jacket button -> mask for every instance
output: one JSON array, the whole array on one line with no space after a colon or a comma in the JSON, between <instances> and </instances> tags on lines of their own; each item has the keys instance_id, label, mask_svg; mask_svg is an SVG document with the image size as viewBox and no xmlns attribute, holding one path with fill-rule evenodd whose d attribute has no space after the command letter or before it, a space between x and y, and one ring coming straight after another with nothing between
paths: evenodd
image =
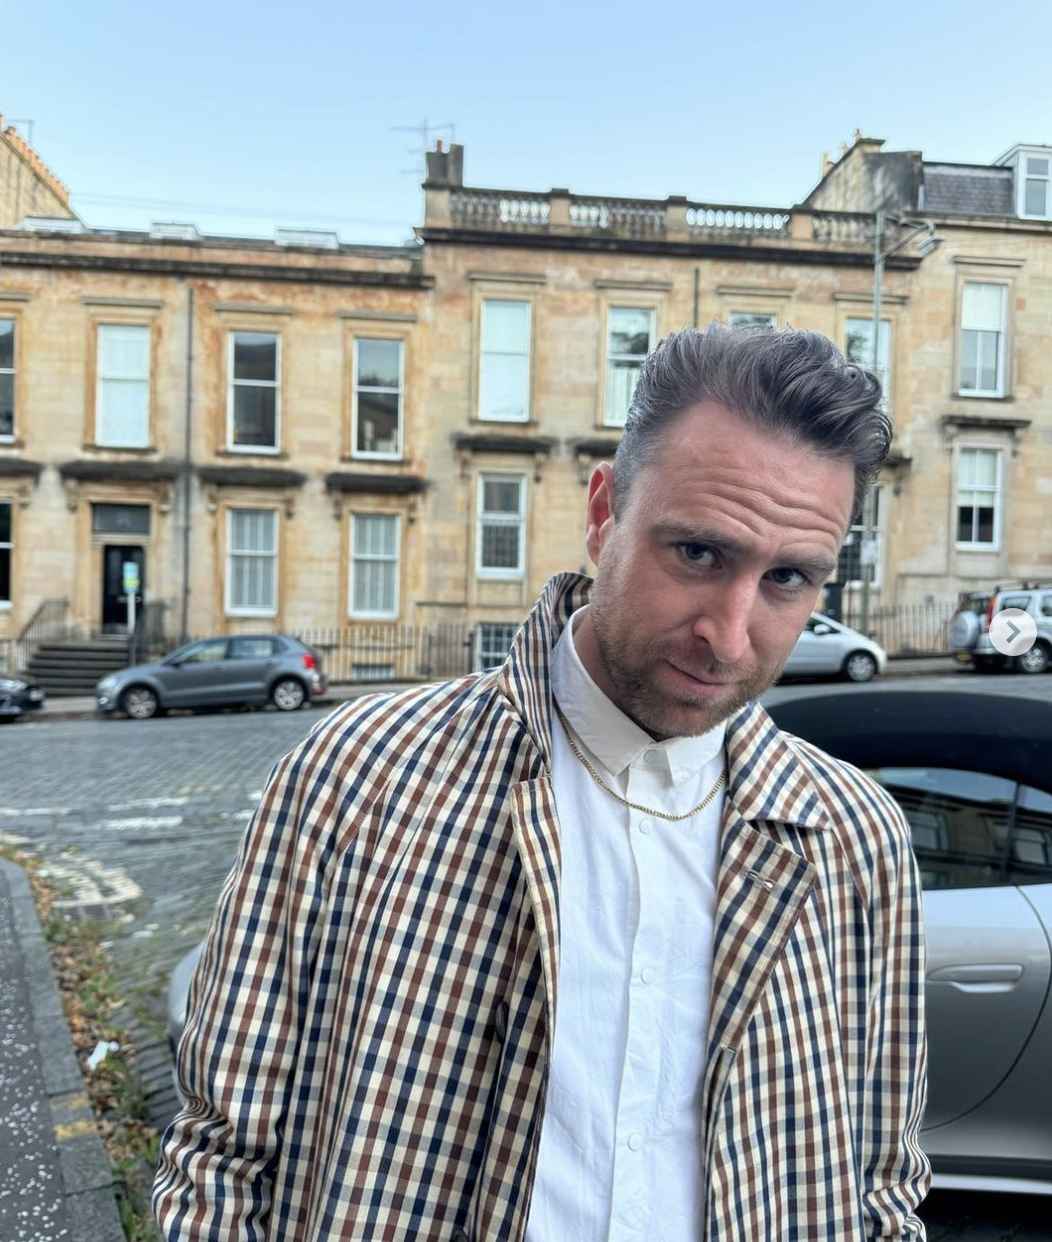
<instances>
[{"instance_id":1,"label":"jacket button","mask_svg":"<svg viewBox=\"0 0 1052 1242\"><path fill-rule=\"evenodd\" d=\"M507 1035L508 1005L502 1002L498 1007L495 1013L494 1018L495 1031L498 1039L503 1043Z\"/></svg>"}]
</instances>

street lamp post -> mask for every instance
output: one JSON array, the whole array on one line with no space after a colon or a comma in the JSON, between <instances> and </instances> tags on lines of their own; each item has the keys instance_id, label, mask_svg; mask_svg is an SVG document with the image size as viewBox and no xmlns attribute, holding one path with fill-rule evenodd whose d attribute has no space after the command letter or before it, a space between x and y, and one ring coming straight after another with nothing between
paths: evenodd
<instances>
[{"instance_id":1,"label":"street lamp post","mask_svg":"<svg viewBox=\"0 0 1052 1242\"><path fill-rule=\"evenodd\" d=\"M934 222L907 219L880 209L875 213L873 297L872 301L873 371L881 375L881 341L882 285L885 260L915 239L919 233L926 233L917 249L922 257L930 253L944 240L936 235ZM863 528L860 549L860 565L861 581L859 630L868 634L870 594L873 565L872 545L873 533L873 487L867 491L863 506ZM889 221L905 230L889 247L884 245L885 234Z\"/></svg>"}]
</instances>

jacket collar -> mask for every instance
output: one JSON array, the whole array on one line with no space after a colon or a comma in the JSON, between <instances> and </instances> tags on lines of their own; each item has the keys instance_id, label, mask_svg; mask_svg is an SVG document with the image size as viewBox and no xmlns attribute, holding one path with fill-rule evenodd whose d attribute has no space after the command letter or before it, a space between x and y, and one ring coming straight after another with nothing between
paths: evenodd
<instances>
[{"instance_id":1,"label":"jacket collar","mask_svg":"<svg viewBox=\"0 0 1052 1242\"><path fill-rule=\"evenodd\" d=\"M758 703L751 703L727 723L728 800L745 820L790 823L819 830L831 825L810 773L810 764ZM591 579L581 574L565 573L549 579L537 603L517 633L508 656L497 675L499 689L511 703L537 747L545 770L550 772L552 755L551 654L558 637L574 612L588 602Z\"/></svg>"}]
</instances>

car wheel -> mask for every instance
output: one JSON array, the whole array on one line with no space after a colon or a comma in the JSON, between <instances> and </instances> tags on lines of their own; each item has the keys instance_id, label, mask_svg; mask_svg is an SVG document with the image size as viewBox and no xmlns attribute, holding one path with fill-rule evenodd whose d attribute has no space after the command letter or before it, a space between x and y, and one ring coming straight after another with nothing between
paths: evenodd
<instances>
[{"instance_id":1,"label":"car wheel","mask_svg":"<svg viewBox=\"0 0 1052 1242\"><path fill-rule=\"evenodd\" d=\"M274 685L271 692L271 699L279 711L291 711L296 710L303 706L306 698L306 692L302 682L294 677L286 677L278 680Z\"/></svg>"},{"instance_id":2,"label":"car wheel","mask_svg":"<svg viewBox=\"0 0 1052 1242\"><path fill-rule=\"evenodd\" d=\"M856 683L862 683L870 681L877 672L877 662L871 654L861 651L856 651L846 658L843 670L847 679Z\"/></svg>"},{"instance_id":3,"label":"car wheel","mask_svg":"<svg viewBox=\"0 0 1052 1242\"><path fill-rule=\"evenodd\" d=\"M145 720L157 715L159 708L159 701L157 695L146 686L134 686L125 691L121 699L121 708L130 718L138 720Z\"/></svg>"},{"instance_id":4,"label":"car wheel","mask_svg":"<svg viewBox=\"0 0 1052 1242\"><path fill-rule=\"evenodd\" d=\"M1027 652L1015 658L1015 667L1021 672L1027 674L1042 674L1048 670L1050 662L1049 649L1042 643L1036 643Z\"/></svg>"}]
</instances>

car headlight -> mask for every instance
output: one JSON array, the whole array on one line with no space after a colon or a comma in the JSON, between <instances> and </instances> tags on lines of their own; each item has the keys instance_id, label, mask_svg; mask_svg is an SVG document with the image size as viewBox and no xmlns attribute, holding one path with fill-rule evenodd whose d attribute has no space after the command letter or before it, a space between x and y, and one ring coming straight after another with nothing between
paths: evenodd
<instances>
[{"instance_id":1,"label":"car headlight","mask_svg":"<svg viewBox=\"0 0 1052 1242\"><path fill-rule=\"evenodd\" d=\"M21 680L9 678L0 678L0 693L17 693L27 688L27 683Z\"/></svg>"},{"instance_id":2,"label":"car headlight","mask_svg":"<svg viewBox=\"0 0 1052 1242\"><path fill-rule=\"evenodd\" d=\"M112 690L116 683L116 679L110 675L102 679L96 684L96 692L107 692Z\"/></svg>"}]
</instances>

